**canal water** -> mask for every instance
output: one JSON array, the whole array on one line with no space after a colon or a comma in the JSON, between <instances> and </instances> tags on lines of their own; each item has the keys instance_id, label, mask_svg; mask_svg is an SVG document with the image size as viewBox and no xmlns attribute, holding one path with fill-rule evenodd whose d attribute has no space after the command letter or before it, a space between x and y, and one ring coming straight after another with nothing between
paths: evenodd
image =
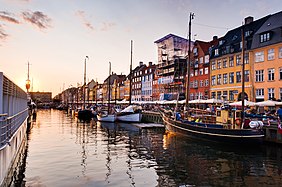
<instances>
[{"instance_id":1,"label":"canal water","mask_svg":"<svg viewBox=\"0 0 282 187\"><path fill-rule=\"evenodd\" d=\"M11 186L68 187L92 186L96 187L111 186L127 187L132 186L144 186L148 187L159 186L275 186L282 186L282 156L281 146L265 145L258 147L252 147L220 145L210 142L195 141L186 137L170 133L165 133L163 129L140 129L130 124L119 123L115 124L109 123L80 123L63 111L53 110L39 110L37 117L29 134L26 148L14 174L14 180Z\"/></svg>"}]
</instances>

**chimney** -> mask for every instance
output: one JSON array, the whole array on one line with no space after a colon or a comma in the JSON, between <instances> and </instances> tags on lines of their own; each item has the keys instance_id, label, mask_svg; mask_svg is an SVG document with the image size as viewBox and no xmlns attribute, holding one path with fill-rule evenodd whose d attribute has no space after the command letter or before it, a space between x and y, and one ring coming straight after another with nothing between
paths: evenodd
<instances>
[{"instance_id":1,"label":"chimney","mask_svg":"<svg viewBox=\"0 0 282 187\"><path fill-rule=\"evenodd\" d=\"M250 16L249 16L244 19L245 21L245 25L249 24L254 21L254 17Z\"/></svg>"},{"instance_id":2,"label":"chimney","mask_svg":"<svg viewBox=\"0 0 282 187\"><path fill-rule=\"evenodd\" d=\"M140 61L139 64L139 66L142 66L143 64L144 63Z\"/></svg>"},{"instance_id":3,"label":"chimney","mask_svg":"<svg viewBox=\"0 0 282 187\"><path fill-rule=\"evenodd\" d=\"M149 66L152 66L152 62L149 62Z\"/></svg>"},{"instance_id":4,"label":"chimney","mask_svg":"<svg viewBox=\"0 0 282 187\"><path fill-rule=\"evenodd\" d=\"M218 36L213 36L213 40L211 41L214 41L218 39Z\"/></svg>"}]
</instances>

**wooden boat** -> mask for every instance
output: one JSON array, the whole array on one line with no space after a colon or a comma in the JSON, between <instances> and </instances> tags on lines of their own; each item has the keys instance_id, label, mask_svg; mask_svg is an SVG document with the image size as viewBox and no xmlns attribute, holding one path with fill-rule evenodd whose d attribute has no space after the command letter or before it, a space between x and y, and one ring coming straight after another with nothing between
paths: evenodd
<instances>
[{"instance_id":1,"label":"wooden boat","mask_svg":"<svg viewBox=\"0 0 282 187\"><path fill-rule=\"evenodd\" d=\"M262 128L257 129L247 128L242 129L240 128L232 128L230 124L222 124L210 123L200 122L185 120L177 120L173 119L173 117L168 114L162 113L163 120L166 130L198 138L202 138L210 140L222 142L227 143L244 143L246 144L259 143L263 142L264 132Z\"/></svg>"},{"instance_id":2,"label":"wooden boat","mask_svg":"<svg viewBox=\"0 0 282 187\"><path fill-rule=\"evenodd\" d=\"M118 121L127 122L141 122L142 116L142 111L140 106L133 105L129 105L129 106L125 108L125 109L118 113L117 114L117 119Z\"/></svg>"}]
</instances>

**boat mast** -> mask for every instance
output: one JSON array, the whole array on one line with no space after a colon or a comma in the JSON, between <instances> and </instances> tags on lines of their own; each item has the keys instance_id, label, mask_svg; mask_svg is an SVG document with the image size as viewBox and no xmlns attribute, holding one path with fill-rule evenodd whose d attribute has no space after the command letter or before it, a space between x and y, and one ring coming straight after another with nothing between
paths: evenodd
<instances>
[{"instance_id":1,"label":"boat mast","mask_svg":"<svg viewBox=\"0 0 282 187\"><path fill-rule=\"evenodd\" d=\"M130 78L129 92L129 105L131 105L132 93L132 54L133 42L131 39L131 50L130 65L130 73L129 80Z\"/></svg>"},{"instance_id":2,"label":"boat mast","mask_svg":"<svg viewBox=\"0 0 282 187\"><path fill-rule=\"evenodd\" d=\"M26 83L27 94L29 92L30 86L29 73L29 67L30 63L28 61L28 70Z\"/></svg>"},{"instance_id":3,"label":"boat mast","mask_svg":"<svg viewBox=\"0 0 282 187\"><path fill-rule=\"evenodd\" d=\"M87 56L86 56L84 63L84 77L83 92L83 109L85 109L85 95L86 81L86 59L90 58Z\"/></svg>"},{"instance_id":4,"label":"boat mast","mask_svg":"<svg viewBox=\"0 0 282 187\"><path fill-rule=\"evenodd\" d=\"M185 104L186 108L186 111L189 112L189 103L190 91L189 87L190 89L190 67L191 63L190 65L191 51L191 20L194 19L194 13L190 12L189 21L189 38L188 43L189 41L188 46L188 55L187 68L186 85L186 100Z\"/></svg>"},{"instance_id":5,"label":"boat mast","mask_svg":"<svg viewBox=\"0 0 282 187\"><path fill-rule=\"evenodd\" d=\"M241 119L241 127L242 129L244 125L245 115L245 108L244 110L245 104L245 100L244 102L245 98L245 46L244 29L244 24L241 29L242 45L242 55L241 53L242 57L242 87L241 100L242 104Z\"/></svg>"},{"instance_id":6,"label":"boat mast","mask_svg":"<svg viewBox=\"0 0 282 187\"><path fill-rule=\"evenodd\" d=\"M109 72L108 85L108 115L110 111L110 84L111 70L111 62L109 62Z\"/></svg>"}]
</instances>

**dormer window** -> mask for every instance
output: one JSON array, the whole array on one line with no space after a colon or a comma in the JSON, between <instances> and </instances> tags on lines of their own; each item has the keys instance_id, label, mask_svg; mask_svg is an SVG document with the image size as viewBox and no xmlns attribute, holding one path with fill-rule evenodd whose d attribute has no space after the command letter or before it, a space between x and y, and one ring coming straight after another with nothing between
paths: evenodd
<instances>
[{"instance_id":1,"label":"dormer window","mask_svg":"<svg viewBox=\"0 0 282 187\"><path fill-rule=\"evenodd\" d=\"M270 32L266 32L268 33L264 33L260 35L260 43L266 42L270 40Z\"/></svg>"},{"instance_id":2,"label":"dormer window","mask_svg":"<svg viewBox=\"0 0 282 187\"><path fill-rule=\"evenodd\" d=\"M220 47L222 44L223 46L224 40L220 40L219 43Z\"/></svg>"},{"instance_id":3,"label":"dormer window","mask_svg":"<svg viewBox=\"0 0 282 187\"><path fill-rule=\"evenodd\" d=\"M251 35L252 33L252 31L250 30L245 32L245 37L247 37Z\"/></svg>"},{"instance_id":4,"label":"dormer window","mask_svg":"<svg viewBox=\"0 0 282 187\"><path fill-rule=\"evenodd\" d=\"M237 35L234 35L232 39L233 41L237 39Z\"/></svg>"},{"instance_id":5,"label":"dormer window","mask_svg":"<svg viewBox=\"0 0 282 187\"><path fill-rule=\"evenodd\" d=\"M219 49L215 49L215 56L218 56L219 54Z\"/></svg>"}]
</instances>

